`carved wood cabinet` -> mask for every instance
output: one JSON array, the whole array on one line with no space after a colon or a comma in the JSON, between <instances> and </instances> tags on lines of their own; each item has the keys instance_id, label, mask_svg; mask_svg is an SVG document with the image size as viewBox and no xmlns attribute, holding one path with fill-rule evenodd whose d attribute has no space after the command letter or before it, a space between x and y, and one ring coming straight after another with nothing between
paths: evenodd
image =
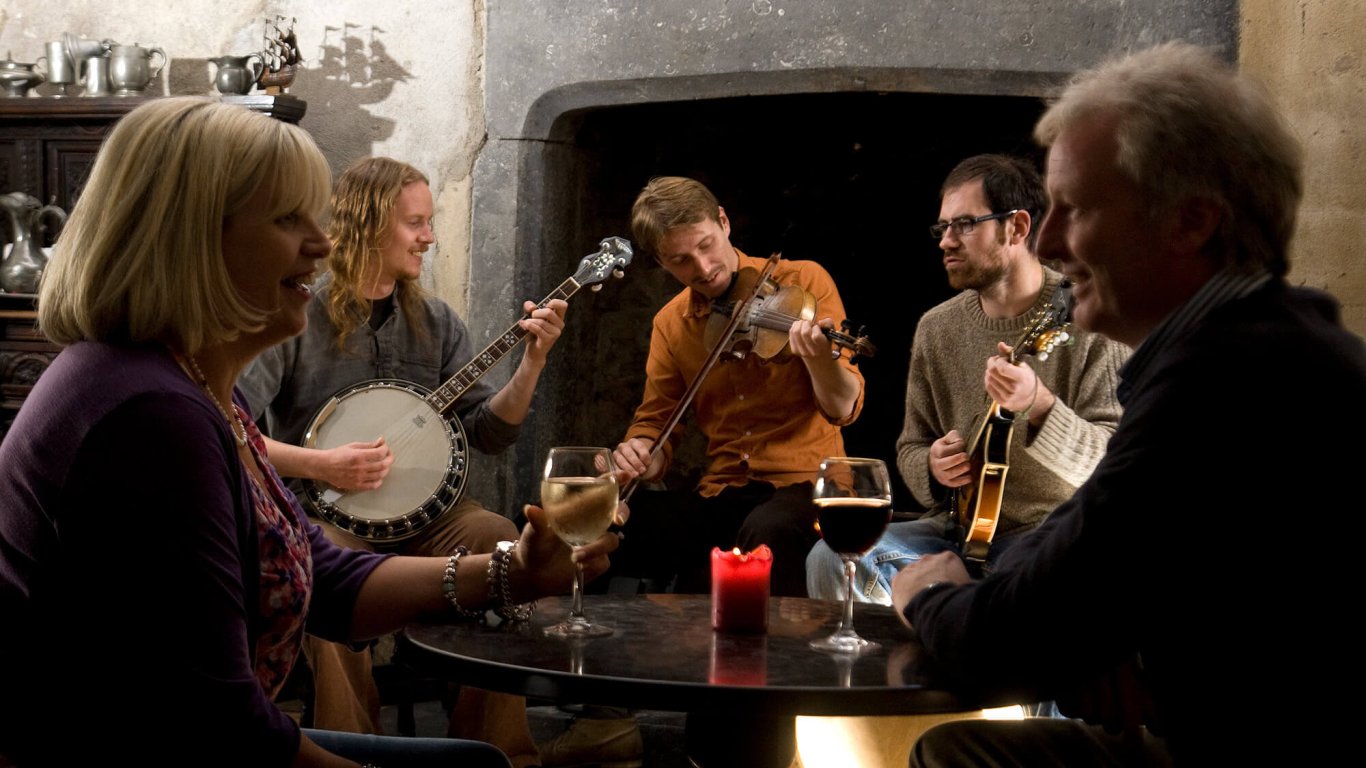
<instances>
[{"instance_id":1,"label":"carved wood cabinet","mask_svg":"<svg viewBox=\"0 0 1366 768\"><path fill-rule=\"evenodd\" d=\"M0 97L0 195L19 190L39 199L43 204L54 203L69 214L74 207L103 139L122 116L153 97ZM36 330L35 296L0 292L0 438L5 434L25 396L59 350ZM236 103L296 124L306 111L306 102L292 95L263 95L225 96L221 100ZM6 221L0 220L0 243L9 243L13 236Z\"/></svg>"}]
</instances>

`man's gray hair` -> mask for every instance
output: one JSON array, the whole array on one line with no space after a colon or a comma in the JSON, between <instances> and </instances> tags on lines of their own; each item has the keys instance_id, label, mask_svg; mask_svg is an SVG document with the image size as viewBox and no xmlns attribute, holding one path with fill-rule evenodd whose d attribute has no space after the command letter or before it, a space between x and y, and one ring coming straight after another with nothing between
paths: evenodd
<instances>
[{"instance_id":1,"label":"man's gray hair","mask_svg":"<svg viewBox=\"0 0 1366 768\"><path fill-rule=\"evenodd\" d=\"M1079 121L1116 116L1117 166L1145 191L1152 216L1198 198L1214 202L1222 209L1222 220L1208 247L1208 255L1220 263L1250 270L1265 268L1280 276L1288 270L1288 250L1302 193L1302 153L1297 140L1264 89L1207 49L1185 43L1166 43L1101 65L1078 74L1035 126L1035 139L1050 147L1064 130Z\"/></svg>"}]
</instances>

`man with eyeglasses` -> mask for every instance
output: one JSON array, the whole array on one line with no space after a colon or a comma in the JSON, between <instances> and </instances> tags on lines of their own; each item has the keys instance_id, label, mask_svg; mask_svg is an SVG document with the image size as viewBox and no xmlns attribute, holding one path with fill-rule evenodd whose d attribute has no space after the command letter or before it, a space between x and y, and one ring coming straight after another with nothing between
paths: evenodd
<instances>
[{"instance_id":1,"label":"man with eyeglasses","mask_svg":"<svg viewBox=\"0 0 1366 768\"><path fill-rule=\"evenodd\" d=\"M1045 201L1044 186L1033 166L1019 158L990 154L967 158L951 171L942 185L940 220L929 229L939 245L950 285L962 292L928 311L918 323L912 346L903 431L897 442L897 466L910 491L927 510L918 520L891 523L883 537L858 563L856 600L891 605L891 579L900 568L929 553L961 549L964 534L955 523L954 491L974 481L968 443L986 413L989 397L1014 416L1008 464L997 528L984 555L986 570L1012 542L1041 522L1050 510L1073 493L1098 462L1122 412L1114 396L1118 368L1129 353L1125 346L1087 332L1072 332L1072 341L1041 358L1010 362L1010 345L1018 342L1041 311L1057 298L1063 275L1042 265L1032 249ZM807 557L808 590L813 597L842 600L846 585L840 558L821 541Z\"/></svg>"}]
</instances>

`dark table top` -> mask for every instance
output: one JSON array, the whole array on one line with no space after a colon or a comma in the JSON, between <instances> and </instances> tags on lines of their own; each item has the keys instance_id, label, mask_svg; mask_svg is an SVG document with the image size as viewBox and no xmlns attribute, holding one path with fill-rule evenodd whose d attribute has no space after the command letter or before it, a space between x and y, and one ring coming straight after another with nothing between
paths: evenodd
<instances>
[{"instance_id":1,"label":"dark table top","mask_svg":"<svg viewBox=\"0 0 1366 768\"><path fill-rule=\"evenodd\" d=\"M772 598L767 635L740 635L712 631L709 595L652 594L648 595L586 595L585 613L589 620L615 628L610 637L570 641L543 635L544 628L565 618L571 605L568 597L544 598L530 622L489 625L470 623L415 624L399 635L399 653L408 663L472 686L550 700L710 714L766 712L770 715L883 715L962 711L992 704L936 686L933 669L918 643L890 607L856 603L854 627L861 636L882 643L881 649L852 658L809 649L808 641L831 634L840 622L842 604L802 598Z\"/></svg>"}]
</instances>

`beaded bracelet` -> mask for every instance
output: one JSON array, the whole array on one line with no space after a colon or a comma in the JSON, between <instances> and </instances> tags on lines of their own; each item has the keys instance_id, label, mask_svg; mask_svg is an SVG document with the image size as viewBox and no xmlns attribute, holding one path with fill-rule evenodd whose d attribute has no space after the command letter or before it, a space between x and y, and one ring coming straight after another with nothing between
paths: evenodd
<instances>
[{"instance_id":1,"label":"beaded bracelet","mask_svg":"<svg viewBox=\"0 0 1366 768\"><path fill-rule=\"evenodd\" d=\"M497 605L493 611L500 617L509 621L527 621L535 611L535 602L515 604L512 600L508 573L511 559L511 552L517 544L511 541L500 541L491 554L487 576L491 598L497 597Z\"/></svg>"},{"instance_id":2,"label":"beaded bracelet","mask_svg":"<svg viewBox=\"0 0 1366 768\"><path fill-rule=\"evenodd\" d=\"M458 601L458 590L456 580L457 566L459 559L470 553L466 546L458 546L447 562L442 580L442 593L451 605L453 611L459 618L471 620L483 620L485 616L485 611L466 609L461 606Z\"/></svg>"}]
</instances>

